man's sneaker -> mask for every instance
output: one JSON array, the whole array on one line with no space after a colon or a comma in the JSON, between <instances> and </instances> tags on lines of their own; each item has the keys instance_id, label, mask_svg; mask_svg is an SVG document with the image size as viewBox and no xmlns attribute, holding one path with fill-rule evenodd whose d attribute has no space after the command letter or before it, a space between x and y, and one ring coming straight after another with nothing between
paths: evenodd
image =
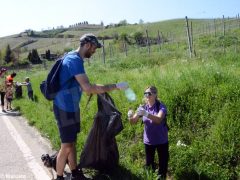
<instances>
[{"instance_id":1,"label":"man's sneaker","mask_svg":"<svg viewBox=\"0 0 240 180\"><path fill-rule=\"evenodd\" d=\"M2 112L6 113L6 110L4 109L3 108Z\"/></svg>"},{"instance_id":2,"label":"man's sneaker","mask_svg":"<svg viewBox=\"0 0 240 180\"><path fill-rule=\"evenodd\" d=\"M74 176L71 175L71 180L91 180L89 178L85 177L82 171L83 170L80 170L76 172L78 173Z\"/></svg>"}]
</instances>

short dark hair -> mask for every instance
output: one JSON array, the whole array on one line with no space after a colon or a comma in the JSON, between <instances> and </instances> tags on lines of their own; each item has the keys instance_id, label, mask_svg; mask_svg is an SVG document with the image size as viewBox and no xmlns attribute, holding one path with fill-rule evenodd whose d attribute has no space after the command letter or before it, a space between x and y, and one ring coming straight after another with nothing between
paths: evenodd
<instances>
[{"instance_id":1,"label":"short dark hair","mask_svg":"<svg viewBox=\"0 0 240 180\"><path fill-rule=\"evenodd\" d=\"M11 77L15 77L17 75L14 71L11 75Z\"/></svg>"},{"instance_id":2,"label":"short dark hair","mask_svg":"<svg viewBox=\"0 0 240 180\"><path fill-rule=\"evenodd\" d=\"M80 46L82 46L87 43L90 43L96 45L97 48L101 48L103 45L98 41L97 37L93 34L84 34L80 39Z\"/></svg>"}]
</instances>

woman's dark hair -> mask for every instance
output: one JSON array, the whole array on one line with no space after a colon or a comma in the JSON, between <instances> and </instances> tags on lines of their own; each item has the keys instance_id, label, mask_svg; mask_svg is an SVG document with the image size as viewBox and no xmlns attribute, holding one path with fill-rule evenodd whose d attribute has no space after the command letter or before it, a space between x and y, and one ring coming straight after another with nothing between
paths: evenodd
<instances>
[{"instance_id":1,"label":"woman's dark hair","mask_svg":"<svg viewBox=\"0 0 240 180\"><path fill-rule=\"evenodd\" d=\"M145 91L148 89L150 89L151 92L155 94L159 93L158 92L157 88L154 86L150 86L146 88Z\"/></svg>"}]
</instances>

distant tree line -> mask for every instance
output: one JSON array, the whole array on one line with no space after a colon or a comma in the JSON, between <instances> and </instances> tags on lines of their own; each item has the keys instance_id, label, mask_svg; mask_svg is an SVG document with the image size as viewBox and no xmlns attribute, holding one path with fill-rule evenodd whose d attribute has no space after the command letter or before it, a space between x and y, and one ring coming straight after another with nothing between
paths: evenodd
<instances>
[{"instance_id":1,"label":"distant tree line","mask_svg":"<svg viewBox=\"0 0 240 180\"><path fill-rule=\"evenodd\" d=\"M0 51L0 57L1 63L2 65L6 65L8 66L20 64L19 60L19 56L20 50L19 48L11 49L10 45L8 44L5 50ZM27 59L28 63L37 64L41 64L42 62L38 54L37 49L32 49L29 53L26 59ZM22 64L26 64L26 61L25 63Z\"/></svg>"},{"instance_id":2,"label":"distant tree line","mask_svg":"<svg viewBox=\"0 0 240 180\"><path fill-rule=\"evenodd\" d=\"M119 34L120 33L115 32L110 36L97 37L100 39L105 39L103 40L110 39L114 39L116 41L121 41L130 45L137 45L142 47L146 46L148 41L149 41L150 44L155 44L164 43L168 41L168 39L162 34L158 37L149 37L147 38L145 33L138 31L131 34L129 34L124 32Z\"/></svg>"},{"instance_id":3,"label":"distant tree line","mask_svg":"<svg viewBox=\"0 0 240 180\"><path fill-rule=\"evenodd\" d=\"M128 25L128 24L127 20L121 20L120 22L116 24L112 23L108 25L105 27L106 29L116 27L124 26Z\"/></svg>"},{"instance_id":4,"label":"distant tree line","mask_svg":"<svg viewBox=\"0 0 240 180\"><path fill-rule=\"evenodd\" d=\"M88 25L88 21L82 21L84 22L80 22L72 25L69 25L69 28L73 28L83 25Z\"/></svg>"}]
</instances>

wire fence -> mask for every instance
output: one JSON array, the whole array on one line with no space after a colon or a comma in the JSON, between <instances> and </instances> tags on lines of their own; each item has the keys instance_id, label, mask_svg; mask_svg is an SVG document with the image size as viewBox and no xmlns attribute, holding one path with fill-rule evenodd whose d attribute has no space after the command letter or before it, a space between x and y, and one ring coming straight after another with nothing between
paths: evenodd
<instances>
[{"instance_id":1,"label":"wire fence","mask_svg":"<svg viewBox=\"0 0 240 180\"><path fill-rule=\"evenodd\" d=\"M179 47L182 44L186 46L187 52L191 57L196 56L197 47L195 46L195 42L199 40L202 36L215 37L223 37L227 34L232 34L230 35L235 36L235 30L240 29L240 19L238 14L235 18L224 18L226 17L215 19L209 20L205 20L201 23L195 19L189 20L186 16L186 24L183 23L182 27L174 32L174 28L171 32L162 32L158 31L155 36L156 42L153 37L149 38L149 30L147 29L143 32L145 41L141 46L136 45L129 45L127 41L123 41L117 44L111 43L107 44L102 51L102 55L98 54L96 57L105 59L102 61L105 63L107 58L111 58L116 57L119 53L123 55L127 56L132 53L139 53L140 51L144 51L150 55L156 51L160 51L171 46ZM233 43L238 43L239 39ZM106 44L104 41L103 39L103 43Z\"/></svg>"}]
</instances>

